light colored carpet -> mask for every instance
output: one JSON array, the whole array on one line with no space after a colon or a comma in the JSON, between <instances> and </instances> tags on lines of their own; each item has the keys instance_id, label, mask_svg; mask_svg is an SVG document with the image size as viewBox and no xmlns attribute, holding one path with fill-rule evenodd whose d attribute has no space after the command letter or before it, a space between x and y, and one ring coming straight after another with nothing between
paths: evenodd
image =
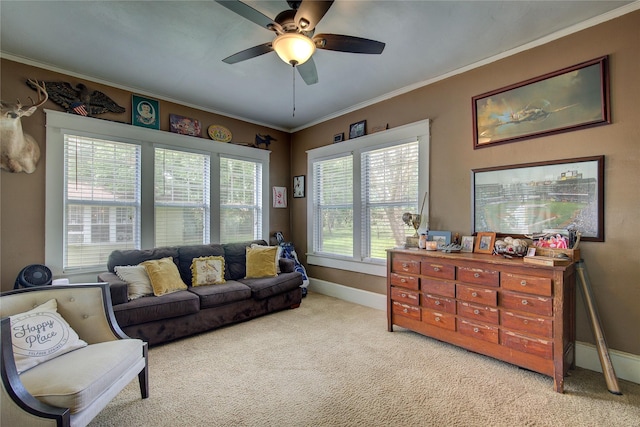
<instances>
[{"instance_id":1,"label":"light colored carpet","mask_svg":"<svg viewBox=\"0 0 640 427\"><path fill-rule=\"evenodd\" d=\"M319 294L309 293L298 309L284 311L150 349L150 398L141 401L137 380L132 383L92 422L91 426L458 426L640 426L640 385L620 380L622 397L608 393L602 374L578 368L566 378L564 394L554 393L550 378L443 343L397 327L392 334L386 331L386 313Z\"/></svg>"}]
</instances>

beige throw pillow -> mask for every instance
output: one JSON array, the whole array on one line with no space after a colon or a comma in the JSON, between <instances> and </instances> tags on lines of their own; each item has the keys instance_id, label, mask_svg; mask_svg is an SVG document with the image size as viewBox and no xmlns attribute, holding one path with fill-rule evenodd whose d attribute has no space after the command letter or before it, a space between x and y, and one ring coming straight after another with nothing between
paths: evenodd
<instances>
[{"instance_id":1,"label":"beige throw pillow","mask_svg":"<svg viewBox=\"0 0 640 427\"><path fill-rule=\"evenodd\" d=\"M87 346L86 342L80 339L77 334L57 311L57 302L54 298L29 311L10 316L12 344L15 362L18 372L21 373L46 361L52 359L76 349Z\"/></svg>"},{"instance_id":2,"label":"beige throw pillow","mask_svg":"<svg viewBox=\"0 0 640 427\"><path fill-rule=\"evenodd\" d=\"M254 247L246 247L246 279L253 278L273 277L277 276L276 263L277 247L273 246L264 246L258 245Z\"/></svg>"},{"instance_id":3,"label":"beige throw pillow","mask_svg":"<svg viewBox=\"0 0 640 427\"><path fill-rule=\"evenodd\" d=\"M140 264L145 268L150 280L154 295L159 296L187 289L187 287L182 280L176 265L173 261L173 257L167 257L162 259L145 261Z\"/></svg>"},{"instance_id":4,"label":"beige throw pillow","mask_svg":"<svg viewBox=\"0 0 640 427\"><path fill-rule=\"evenodd\" d=\"M275 246L277 249L275 261L277 274L280 274L281 272L279 260L281 257L282 252L283 248L280 246ZM252 243L250 248L260 247L262 248L271 247L269 246L260 245L256 243Z\"/></svg>"},{"instance_id":5,"label":"beige throw pillow","mask_svg":"<svg viewBox=\"0 0 640 427\"><path fill-rule=\"evenodd\" d=\"M221 256L209 256L205 257L193 258L191 267L192 275L192 286L198 286L214 284L220 284L225 283L224 275L225 259Z\"/></svg>"},{"instance_id":6,"label":"beige throw pillow","mask_svg":"<svg viewBox=\"0 0 640 427\"><path fill-rule=\"evenodd\" d=\"M138 298L149 295L153 295L154 292L148 275L144 266L140 265L134 266L118 266L114 267L114 271L119 278L128 284L127 288L129 301Z\"/></svg>"}]
</instances>

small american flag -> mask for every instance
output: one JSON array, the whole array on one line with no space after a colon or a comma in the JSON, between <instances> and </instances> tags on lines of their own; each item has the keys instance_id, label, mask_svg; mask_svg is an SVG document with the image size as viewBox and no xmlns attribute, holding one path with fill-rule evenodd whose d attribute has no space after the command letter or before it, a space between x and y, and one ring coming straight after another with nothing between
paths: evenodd
<instances>
[{"instance_id":1,"label":"small american flag","mask_svg":"<svg viewBox=\"0 0 640 427\"><path fill-rule=\"evenodd\" d=\"M79 102L74 102L76 103L71 104L71 107L74 112L79 115L86 116L88 115L88 112L83 103Z\"/></svg>"}]
</instances>

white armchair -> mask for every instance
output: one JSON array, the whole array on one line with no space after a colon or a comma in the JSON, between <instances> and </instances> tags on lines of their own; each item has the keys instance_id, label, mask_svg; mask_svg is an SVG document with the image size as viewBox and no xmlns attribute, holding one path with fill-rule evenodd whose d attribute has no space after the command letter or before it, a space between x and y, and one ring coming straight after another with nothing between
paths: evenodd
<instances>
[{"instance_id":1,"label":"white armchair","mask_svg":"<svg viewBox=\"0 0 640 427\"><path fill-rule=\"evenodd\" d=\"M86 285L52 286L35 287L5 292L0 295L1 339L1 366L2 384L0 425L5 426L85 426L128 384L138 376L142 398L148 398L148 355L147 342L127 337L118 326L113 313L108 284ZM87 345L44 362L19 374L13 354L10 316L28 311L54 298L57 303L57 311Z\"/></svg>"}]
</instances>

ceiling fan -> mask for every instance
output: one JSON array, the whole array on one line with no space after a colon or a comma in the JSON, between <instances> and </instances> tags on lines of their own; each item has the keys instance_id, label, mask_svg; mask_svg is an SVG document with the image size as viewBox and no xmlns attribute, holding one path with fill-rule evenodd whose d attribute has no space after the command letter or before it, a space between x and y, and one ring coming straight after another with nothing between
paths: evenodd
<instances>
[{"instance_id":1,"label":"ceiling fan","mask_svg":"<svg viewBox=\"0 0 640 427\"><path fill-rule=\"evenodd\" d=\"M385 47L385 43L373 40L351 36L335 34L314 34L316 26L332 5L333 1L321 1L311 0L287 1L291 9L280 12L273 20L239 0L215 0L221 5L243 17L271 31L275 32L277 36L274 40L242 51L223 59L225 63L232 64L275 51L283 61L295 67L307 85L318 83L317 71L312 56L316 49L321 49L351 53L374 54L381 54Z\"/></svg>"}]
</instances>

